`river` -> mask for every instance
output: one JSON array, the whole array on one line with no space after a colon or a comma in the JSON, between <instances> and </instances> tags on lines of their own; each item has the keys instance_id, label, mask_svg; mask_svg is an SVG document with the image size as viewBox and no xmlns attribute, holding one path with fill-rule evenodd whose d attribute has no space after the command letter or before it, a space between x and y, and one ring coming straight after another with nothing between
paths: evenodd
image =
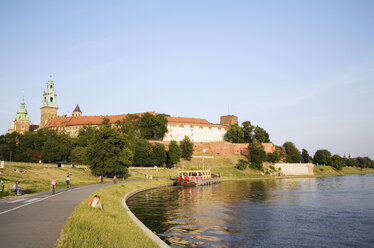
<instances>
[{"instance_id":1,"label":"river","mask_svg":"<svg viewBox=\"0 0 374 248\"><path fill-rule=\"evenodd\" d=\"M151 230L172 247L332 247L374 247L374 175L354 175L350 176L309 178L276 179L225 181L220 184L190 188L165 187L142 192L129 199L127 203L132 212Z\"/></svg>"}]
</instances>

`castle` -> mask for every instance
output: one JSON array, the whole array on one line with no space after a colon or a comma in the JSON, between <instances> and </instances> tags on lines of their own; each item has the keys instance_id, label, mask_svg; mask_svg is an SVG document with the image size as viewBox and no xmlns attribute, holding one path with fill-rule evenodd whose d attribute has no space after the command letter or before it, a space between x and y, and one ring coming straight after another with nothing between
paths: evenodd
<instances>
[{"instance_id":1,"label":"castle","mask_svg":"<svg viewBox=\"0 0 374 248\"><path fill-rule=\"evenodd\" d=\"M14 132L23 133L34 130L38 128L48 128L56 130L59 133L66 133L72 136L77 136L80 128L84 126L90 126L97 127L101 125L104 118L107 118L111 124L126 118L126 114L120 115L92 116L84 116L78 104L70 116L66 115L58 116L57 96L51 76L47 83L47 87L43 94L43 99L41 109L40 126L30 125L30 120L25 105L24 98L22 98L21 105L17 112L17 114L8 131L9 133ZM168 142L172 140L181 141L186 135L194 142L223 142L225 133L231 125L238 123L238 117L231 115L226 116L221 116L220 120L220 124L215 124L211 123L205 119L180 117L166 117L168 130L162 141ZM142 115L142 113L137 113L137 115ZM150 112L152 115L156 112Z\"/></svg>"}]
</instances>

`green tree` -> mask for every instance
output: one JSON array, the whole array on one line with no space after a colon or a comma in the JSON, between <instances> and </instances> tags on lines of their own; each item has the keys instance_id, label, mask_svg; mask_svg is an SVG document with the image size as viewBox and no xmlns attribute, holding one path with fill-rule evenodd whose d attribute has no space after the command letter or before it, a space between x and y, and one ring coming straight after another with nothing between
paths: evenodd
<instances>
[{"instance_id":1,"label":"green tree","mask_svg":"<svg viewBox=\"0 0 374 248\"><path fill-rule=\"evenodd\" d=\"M167 153L167 164L170 166L176 164L180 161L181 155L181 150L176 141L175 140L171 140L169 144L169 150Z\"/></svg>"},{"instance_id":2,"label":"green tree","mask_svg":"<svg viewBox=\"0 0 374 248\"><path fill-rule=\"evenodd\" d=\"M304 160L303 159L301 155L299 150L298 150L294 144L294 143L288 141L283 144L284 149L285 147L286 157L286 162L289 163L299 163Z\"/></svg>"},{"instance_id":3,"label":"green tree","mask_svg":"<svg viewBox=\"0 0 374 248\"><path fill-rule=\"evenodd\" d=\"M154 161L153 158L153 153L152 146L149 142L148 140L142 139L138 139L140 140L136 140L135 147L135 151L134 155L133 164L135 166L147 167L148 166L153 166Z\"/></svg>"},{"instance_id":4,"label":"green tree","mask_svg":"<svg viewBox=\"0 0 374 248\"><path fill-rule=\"evenodd\" d=\"M61 161L68 161L71 149L72 148L71 139L68 135L64 134L59 135L55 134L47 138L46 142L44 144L42 151L42 157L43 161L47 163L51 163Z\"/></svg>"},{"instance_id":5,"label":"green tree","mask_svg":"<svg viewBox=\"0 0 374 248\"><path fill-rule=\"evenodd\" d=\"M333 155L330 160L330 165L336 169L337 170L341 170L345 164L344 159L338 155Z\"/></svg>"},{"instance_id":6,"label":"green tree","mask_svg":"<svg viewBox=\"0 0 374 248\"><path fill-rule=\"evenodd\" d=\"M70 161L77 164L87 164L86 151L87 150L86 147L77 146L71 150L70 157Z\"/></svg>"},{"instance_id":7,"label":"green tree","mask_svg":"<svg viewBox=\"0 0 374 248\"><path fill-rule=\"evenodd\" d=\"M354 160L356 160L356 165L361 168L373 168L372 160L368 157L358 157Z\"/></svg>"},{"instance_id":8,"label":"green tree","mask_svg":"<svg viewBox=\"0 0 374 248\"><path fill-rule=\"evenodd\" d=\"M321 150L317 150L313 158L313 163L315 164L324 165L328 165L330 164L331 154L328 150L324 149L319 149Z\"/></svg>"},{"instance_id":9,"label":"green tree","mask_svg":"<svg viewBox=\"0 0 374 248\"><path fill-rule=\"evenodd\" d=\"M128 146L125 135L120 132L115 128L105 127L107 126L102 126L101 128L95 131L92 141L87 148L87 159L90 165L92 174L97 175L103 174L104 175L123 175L127 173L127 168L132 164L133 156L133 152Z\"/></svg>"},{"instance_id":10,"label":"green tree","mask_svg":"<svg viewBox=\"0 0 374 248\"><path fill-rule=\"evenodd\" d=\"M91 142L93 137L96 130L97 129L91 126L85 126L79 129L77 137L73 138L73 146L76 147L87 147Z\"/></svg>"},{"instance_id":11,"label":"green tree","mask_svg":"<svg viewBox=\"0 0 374 248\"><path fill-rule=\"evenodd\" d=\"M154 165L157 166L161 166L165 164L167 159L167 155L164 144L159 143L154 143L152 146L153 153Z\"/></svg>"},{"instance_id":12,"label":"green tree","mask_svg":"<svg viewBox=\"0 0 374 248\"><path fill-rule=\"evenodd\" d=\"M257 125L254 129L254 138L258 141L262 143L269 143L270 141L269 134L262 128L258 126Z\"/></svg>"},{"instance_id":13,"label":"green tree","mask_svg":"<svg viewBox=\"0 0 374 248\"><path fill-rule=\"evenodd\" d=\"M356 159L352 158L344 158L345 164L345 166L352 167L357 167L357 163Z\"/></svg>"},{"instance_id":14,"label":"green tree","mask_svg":"<svg viewBox=\"0 0 374 248\"><path fill-rule=\"evenodd\" d=\"M161 140L164 136L167 131L167 119L164 117L167 115L162 114L158 114L154 115L150 113L144 113L141 117L139 123L140 134L143 139L150 139Z\"/></svg>"},{"instance_id":15,"label":"green tree","mask_svg":"<svg viewBox=\"0 0 374 248\"><path fill-rule=\"evenodd\" d=\"M302 149L301 157L302 157L304 163L308 163L312 162L312 157L311 157L306 149Z\"/></svg>"},{"instance_id":16,"label":"green tree","mask_svg":"<svg viewBox=\"0 0 374 248\"><path fill-rule=\"evenodd\" d=\"M232 124L230 128L229 128L224 136L224 139L229 142L234 143L243 143L244 141L244 133L242 129L242 128L239 127L238 124L234 124L233 126Z\"/></svg>"},{"instance_id":17,"label":"green tree","mask_svg":"<svg viewBox=\"0 0 374 248\"><path fill-rule=\"evenodd\" d=\"M263 163L266 159L266 153L261 143L257 141L254 141L254 142L250 144L248 148L250 152L249 160L250 162L250 166L254 169L258 170L263 171Z\"/></svg>"},{"instance_id":18,"label":"green tree","mask_svg":"<svg viewBox=\"0 0 374 248\"><path fill-rule=\"evenodd\" d=\"M242 123L243 128L242 129L244 135L243 138L243 142L246 143L251 143L253 140L253 132L255 127L252 125L250 121L246 121Z\"/></svg>"},{"instance_id":19,"label":"green tree","mask_svg":"<svg viewBox=\"0 0 374 248\"><path fill-rule=\"evenodd\" d=\"M190 139L188 136L185 136L183 140L182 140L180 144L181 152L181 157L189 161L193 158L192 157L194 150L194 144Z\"/></svg>"},{"instance_id":20,"label":"green tree","mask_svg":"<svg viewBox=\"0 0 374 248\"><path fill-rule=\"evenodd\" d=\"M279 162L281 158L281 155L277 149L276 151L275 151L272 153L268 153L267 156L266 161L274 163Z\"/></svg>"}]
</instances>

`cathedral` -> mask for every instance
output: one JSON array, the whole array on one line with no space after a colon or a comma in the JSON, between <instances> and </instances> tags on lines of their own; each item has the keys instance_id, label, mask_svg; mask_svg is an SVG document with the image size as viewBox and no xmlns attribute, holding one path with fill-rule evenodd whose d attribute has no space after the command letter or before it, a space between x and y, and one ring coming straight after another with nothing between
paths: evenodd
<instances>
[{"instance_id":1,"label":"cathedral","mask_svg":"<svg viewBox=\"0 0 374 248\"><path fill-rule=\"evenodd\" d=\"M80 128L87 126L99 127L102 123L104 118L107 118L111 124L126 118L126 114L120 115L86 116L83 115L79 105L73 110L72 115L66 115L58 116L57 94L54 87L54 83L51 76L48 80L46 90L44 90L42 104L40 110L41 110L40 125L30 125L30 120L25 105L24 98L22 98L21 106L19 108L16 116L9 129L9 133L14 132L23 133L41 128L48 128L56 130L59 133L66 133L72 136L77 136ZM172 140L181 141L186 135L194 142L220 142L224 141L224 136L228 128L233 124L238 124L238 117L231 115L226 116L221 116L220 124L215 124L211 123L205 119L180 117L166 117L168 122L167 126L168 130L164 137L163 141L167 142ZM135 114L140 116L144 113L137 113ZM155 112L148 112L154 115Z\"/></svg>"}]
</instances>

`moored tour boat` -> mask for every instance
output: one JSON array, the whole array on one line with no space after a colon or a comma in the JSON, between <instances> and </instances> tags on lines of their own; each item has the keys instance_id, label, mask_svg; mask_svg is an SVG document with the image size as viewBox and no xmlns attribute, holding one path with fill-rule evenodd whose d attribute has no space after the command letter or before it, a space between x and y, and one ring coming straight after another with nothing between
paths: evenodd
<instances>
[{"instance_id":1,"label":"moored tour boat","mask_svg":"<svg viewBox=\"0 0 374 248\"><path fill-rule=\"evenodd\" d=\"M199 170L195 171L179 171L178 174L175 185L179 186L190 187L202 185L206 185L220 183L220 175L212 174L210 170Z\"/></svg>"}]
</instances>

